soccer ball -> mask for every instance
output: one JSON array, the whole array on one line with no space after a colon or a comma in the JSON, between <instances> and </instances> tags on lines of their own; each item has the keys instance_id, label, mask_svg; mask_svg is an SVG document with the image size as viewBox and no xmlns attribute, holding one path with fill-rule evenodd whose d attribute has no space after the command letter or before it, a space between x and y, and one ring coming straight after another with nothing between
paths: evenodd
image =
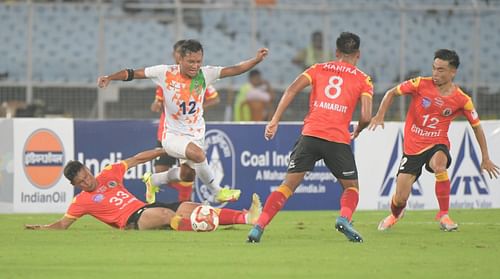
<instances>
[{"instance_id":1,"label":"soccer ball","mask_svg":"<svg viewBox=\"0 0 500 279\"><path fill-rule=\"evenodd\" d=\"M190 217L192 228L194 231L201 232L207 232L214 231L218 227L219 221L219 217L215 209L208 205L198 205L193 211Z\"/></svg>"}]
</instances>

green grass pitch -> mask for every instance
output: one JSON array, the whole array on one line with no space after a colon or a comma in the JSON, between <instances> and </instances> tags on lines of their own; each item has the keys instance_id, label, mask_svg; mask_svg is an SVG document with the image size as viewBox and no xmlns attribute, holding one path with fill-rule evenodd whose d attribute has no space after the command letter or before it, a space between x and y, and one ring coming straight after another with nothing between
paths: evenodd
<instances>
[{"instance_id":1,"label":"green grass pitch","mask_svg":"<svg viewBox=\"0 0 500 279\"><path fill-rule=\"evenodd\" d=\"M264 233L261 243L251 244L245 242L250 227L243 225L223 227L212 233L175 232L171 231L123 231L112 229L90 217L85 217L77 222L67 231L31 231L22 229L25 223L50 223L62 215L42 215L36 214L0 215L0 278L198 278L230 278L234 279L251 278L405 278L500 278L500 209L486 210L453 210L451 216L460 224L459 231L448 233L440 231L431 211L408 211L404 219L389 232L380 232L376 229L378 222L389 212L375 211L360 211L355 214L355 227L363 235L365 242L361 244L349 243L344 236L333 229L334 218L338 212L326 211L284 211L279 213Z\"/></svg>"}]
</instances>

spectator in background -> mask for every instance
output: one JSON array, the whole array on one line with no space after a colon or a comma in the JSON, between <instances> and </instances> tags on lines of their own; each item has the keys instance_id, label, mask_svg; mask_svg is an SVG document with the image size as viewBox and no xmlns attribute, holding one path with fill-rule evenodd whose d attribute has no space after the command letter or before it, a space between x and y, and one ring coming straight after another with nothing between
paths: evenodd
<instances>
[{"instance_id":1,"label":"spectator in background","mask_svg":"<svg viewBox=\"0 0 500 279\"><path fill-rule=\"evenodd\" d=\"M13 117L45 117L46 109L46 105L42 100L36 99L32 103L28 104L23 101L14 100L10 101L6 101L1 104L0 109L0 117L12 118Z\"/></svg>"},{"instance_id":2,"label":"spectator in background","mask_svg":"<svg viewBox=\"0 0 500 279\"><path fill-rule=\"evenodd\" d=\"M330 61L334 59L333 52L328 49L325 54L323 48L323 37L321 31L317 31L312 34L311 40L311 44L306 48L300 51L291 62L303 69L306 69L315 64L318 63Z\"/></svg>"},{"instance_id":3,"label":"spectator in background","mask_svg":"<svg viewBox=\"0 0 500 279\"><path fill-rule=\"evenodd\" d=\"M240 89L236 98L234 108L234 121L263 121L268 120L271 113L274 96L274 92L268 81L263 79L260 70L253 70L249 72L249 82L243 85Z\"/></svg>"},{"instance_id":4,"label":"spectator in background","mask_svg":"<svg viewBox=\"0 0 500 279\"><path fill-rule=\"evenodd\" d=\"M11 101L5 101L1 104L0 111L0 117L2 117L11 118L16 116L17 110L24 109L26 109L27 105L26 103L22 101L13 100Z\"/></svg>"}]
</instances>

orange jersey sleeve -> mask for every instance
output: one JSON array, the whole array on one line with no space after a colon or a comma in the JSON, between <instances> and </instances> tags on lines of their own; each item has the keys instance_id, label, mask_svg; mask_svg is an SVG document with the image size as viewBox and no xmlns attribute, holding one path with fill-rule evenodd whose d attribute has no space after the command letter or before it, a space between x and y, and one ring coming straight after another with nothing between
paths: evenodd
<instances>
[{"instance_id":1,"label":"orange jersey sleeve","mask_svg":"<svg viewBox=\"0 0 500 279\"><path fill-rule=\"evenodd\" d=\"M165 113L162 111L159 122L157 132L157 140L161 142L163 138L164 127L165 123Z\"/></svg>"},{"instance_id":2,"label":"orange jersey sleeve","mask_svg":"<svg viewBox=\"0 0 500 279\"><path fill-rule=\"evenodd\" d=\"M367 96L371 98L373 98L373 93L374 95L373 88L373 84L371 78L372 77L367 76L366 77L363 83L361 83L361 88L362 96Z\"/></svg>"},{"instance_id":3,"label":"orange jersey sleeve","mask_svg":"<svg viewBox=\"0 0 500 279\"><path fill-rule=\"evenodd\" d=\"M161 87L159 86L156 87L155 99L161 101L163 101L163 91Z\"/></svg>"},{"instance_id":4,"label":"orange jersey sleeve","mask_svg":"<svg viewBox=\"0 0 500 279\"><path fill-rule=\"evenodd\" d=\"M81 193L76 196L75 196L66 213L65 216L69 218L77 219L87 214L87 209L81 201L83 200L79 197L81 197L82 193Z\"/></svg>"},{"instance_id":5,"label":"orange jersey sleeve","mask_svg":"<svg viewBox=\"0 0 500 279\"><path fill-rule=\"evenodd\" d=\"M157 133L157 140L161 142L162 140L163 132L164 130L165 114L163 110L162 108L162 110L158 126ZM156 93L155 98L158 102L159 101L163 102L163 91L160 85L156 87Z\"/></svg>"},{"instance_id":6,"label":"orange jersey sleeve","mask_svg":"<svg viewBox=\"0 0 500 279\"><path fill-rule=\"evenodd\" d=\"M218 92L216 90L212 85L208 85L205 91L205 95L204 98L206 100L216 98L218 96Z\"/></svg>"},{"instance_id":7,"label":"orange jersey sleeve","mask_svg":"<svg viewBox=\"0 0 500 279\"><path fill-rule=\"evenodd\" d=\"M480 125L480 121L479 116L475 108L471 98L467 95L465 93L461 92L465 97L466 99L465 105L463 107L463 114L471 125L473 127Z\"/></svg>"},{"instance_id":8,"label":"orange jersey sleeve","mask_svg":"<svg viewBox=\"0 0 500 279\"><path fill-rule=\"evenodd\" d=\"M418 77L405 81L397 86L396 88L397 92L399 95L408 94L413 94L417 92L421 79L421 77Z\"/></svg>"}]
</instances>

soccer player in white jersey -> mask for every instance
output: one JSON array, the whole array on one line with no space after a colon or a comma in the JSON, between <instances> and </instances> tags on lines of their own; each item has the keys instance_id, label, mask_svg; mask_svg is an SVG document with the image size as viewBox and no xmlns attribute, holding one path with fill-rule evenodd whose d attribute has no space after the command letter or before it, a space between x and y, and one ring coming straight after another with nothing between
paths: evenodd
<instances>
[{"instance_id":1,"label":"soccer player in white jersey","mask_svg":"<svg viewBox=\"0 0 500 279\"><path fill-rule=\"evenodd\" d=\"M193 181L196 173L200 179L215 195L215 201L220 202L236 201L242 192L236 189L222 188L214 182L214 173L209 167L203 147L204 145L205 123L203 117L203 109L204 93L207 86L220 78L235 76L248 71L262 61L268 55L268 49L264 48L259 49L255 57L232 66L225 67L215 66L202 66L203 56L203 48L200 42L193 40L187 40L180 46L180 57L178 65L160 65L138 69L125 69L107 76L98 77L98 87L104 88L113 80L129 81L135 79L150 79L163 89L164 110L166 118L162 141L163 146L168 155L181 159L181 166L172 168L166 172L153 174L146 182L148 188L152 188L158 185L178 181Z\"/></svg>"}]
</instances>

